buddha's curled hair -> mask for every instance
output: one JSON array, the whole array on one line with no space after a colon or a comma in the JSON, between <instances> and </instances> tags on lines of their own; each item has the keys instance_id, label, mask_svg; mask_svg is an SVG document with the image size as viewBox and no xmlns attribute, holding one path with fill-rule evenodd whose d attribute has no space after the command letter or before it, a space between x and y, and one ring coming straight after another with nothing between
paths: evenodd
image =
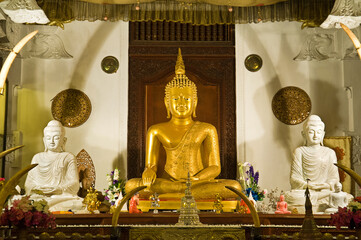
<instances>
[{"instance_id":1,"label":"buddha's curled hair","mask_svg":"<svg viewBox=\"0 0 361 240\"><path fill-rule=\"evenodd\" d=\"M192 90L193 95L193 99L196 99L197 97L197 88L195 84L195 83L190 80L189 80L187 76L183 74L178 74L166 85L165 90L165 96L168 102L169 102L170 98L170 90L173 88L179 88L181 89L187 87L191 88Z\"/></svg>"},{"instance_id":2,"label":"buddha's curled hair","mask_svg":"<svg viewBox=\"0 0 361 240\"><path fill-rule=\"evenodd\" d=\"M166 85L165 90L165 96L168 103L170 99L170 89L175 88L179 88L181 89L185 87L190 87L192 90L193 95L193 99L194 101L197 97L197 89L195 83L188 79L188 78L185 74L185 68L181 52L181 50L179 47L178 52L177 61L175 67L175 77Z\"/></svg>"}]
</instances>

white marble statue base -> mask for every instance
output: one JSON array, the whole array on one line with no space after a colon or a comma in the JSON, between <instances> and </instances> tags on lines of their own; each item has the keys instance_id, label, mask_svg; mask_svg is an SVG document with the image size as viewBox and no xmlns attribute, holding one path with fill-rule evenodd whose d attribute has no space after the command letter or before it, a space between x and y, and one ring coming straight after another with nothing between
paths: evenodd
<instances>
[{"instance_id":1,"label":"white marble statue base","mask_svg":"<svg viewBox=\"0 0 361 240\"><path fill-rule=\"evenodd\" d=\"M288 204L288 210L291 211L294 209L297 209L298 213L303 214L305 213L305 205L306 199L305 194L305 190L290 190L292 191L287 191L285 194L285 200ZM311 199L313 213L323 212L325 208L324 204L321 204L318 200L319 196L318 192L310 191L310 201Z\"/></svg>"}]
</instances>

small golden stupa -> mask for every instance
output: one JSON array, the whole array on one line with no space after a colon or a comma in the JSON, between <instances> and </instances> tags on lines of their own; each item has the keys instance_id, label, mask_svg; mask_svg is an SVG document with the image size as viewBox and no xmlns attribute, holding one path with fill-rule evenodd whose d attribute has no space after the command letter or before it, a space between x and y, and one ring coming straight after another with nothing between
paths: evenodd
<instances>
[{"instance_id":1,"label":"small golden stupa","mask_svg":"<svg viewBox=\"0 0 361 240\"><path fill-rule=\"evenodd\" d=\"M312 204L310 200L310 193L307 185L307 187L305 193L306 199L305 204L305 208L306 212L301 231L300 231L299 235L299 239L302 240L321 240L322 238L322 234L317 227L317 226L314 219L312 209Z\"/></svg>"},{"instance_id":2,"label":"small golden stupa","mask_svg":"<svg viewBox=\"0 0 361 240\"><path fill-rule=\"evenodd\" d=\"M187 188L186 188L185 192L185 196L181 198L181 207L179 210L180 214L178 219L178 223L175 225L202 225L202 224L199 220L199 216L198 214L199 210L197 209L196 202L193 196L192 196L190 188L191 188L191 186L190 175L188 171L188 177L186 183Z\"/></svg>"}]
</instances>

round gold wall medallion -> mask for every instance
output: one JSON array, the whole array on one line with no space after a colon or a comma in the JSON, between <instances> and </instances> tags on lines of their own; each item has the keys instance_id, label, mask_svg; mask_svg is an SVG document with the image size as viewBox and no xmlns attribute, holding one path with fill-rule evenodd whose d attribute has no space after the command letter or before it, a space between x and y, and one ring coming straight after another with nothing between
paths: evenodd
<instances>
[{"instance_id":1,"label":"round gold wall medallion","mask_svg":"<svg viewBox=\"0 0 361 240\"><path fill-rule=\"evenodd\" d=\"M64 127L75 127L79 126L85 122L89 117L92 109L90 100L86 94L79 90L75 89L67 89L57 94L52 100L51 110L53 115L54 119L60 121Z\"/></svg>"},{"instance_id":2,"label":"round gold wall medallion","mask_svg":"<svg viewBox=\"0 0 361 240\"><path fill-rule=\"evenodd\" d=\"M294 125L298 124L302 122L310 115L311 109L311 101L307 93L303 90L297 87L290 86L280 89L274 96L272 102L272 108L273 112L277 119L286 124L290 125Z\"/></svg>"},{"instance_id":3,"label":"round gold wall medallion","mask_svg":"<svg viewBox=\"0 0 361 240\"><path fill-rule=\"evenodd\" d=\"M108 56L104 58L101 63L101 67L103 71L109 74L114 73L116 73L119 67L119 63L116 57L112 56Z\"/></svg>"},{"instance_id":4,"label":"round gold wall medallion","mask_svg":"<svg viewBox=\"0 0 361 240\"><path fill-rule=\"evenodd\" d=\"M245 65L246 69L252 72L255 72L261 69L263 63L262 58L258 55L254 54L250 54L252 55L247 56L245 60Z\"/></svg>"}]
</instances>

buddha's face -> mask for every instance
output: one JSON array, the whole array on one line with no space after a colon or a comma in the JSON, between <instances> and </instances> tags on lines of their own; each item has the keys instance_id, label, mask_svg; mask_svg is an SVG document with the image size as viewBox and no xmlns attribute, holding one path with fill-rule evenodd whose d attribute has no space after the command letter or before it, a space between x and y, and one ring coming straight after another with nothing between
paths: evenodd
<instances>
[{"instance_id":1,"label":"buddha's face","mask_svg":"<svg viewBox=\"0 0 361 240\"><path fill-rule=\"evenodd\" d=\"M280 201L283 202L285 197L283 196L285 195L280 195Z\"/></svg>"},{"instance_id":2,"label":"buddha's face","mask_svg":"<svg viewBox=\"0 0 361 240\"><path fill-rule=\"evenodd\" d=\"M65 141L64 137L61 131L62 130L57 130L53 129L55 130L48 130L45 132L44 139L44 143L45 145L47 150L54 152L61 152L62 150L63 145Z\"/></svg>"},{"instance_id":3,"label":"buddha's face","mask_svg":"<svg viewBox=\"0 0 361 240\"><path fill-rule=\"evenodd\" d=\"M180 118L186 118L191 116L195 107L196 100L193 99L193 92L191 88L189 87L184 87L182 88L174 88L170 89L170 93L169 106L167 106L169 110L173 117Z\"/></svg>"},{"instance_id":4,"label":"buddha's face","mask_svg":"<svg viewBox=\"0 0 361 240\"><path fill-rule=\"evenodd\" d=\"M324 129L322 125L310 125L306 128L306 132L304 132L304 135L306 139L307 145L307 146L320 145L323 140L324 134Z\"/></svg>"},{"instance_id":5,"label":"buddha's face","mask_svg":"<svg viewBox=\"0 0 361 240\"><path fill-rule=\"evenodd\" d=\"M335 192L340 192L342 189L342 184L338 183L339 184L335 184Z\"/></svg>"}]
</instances>

